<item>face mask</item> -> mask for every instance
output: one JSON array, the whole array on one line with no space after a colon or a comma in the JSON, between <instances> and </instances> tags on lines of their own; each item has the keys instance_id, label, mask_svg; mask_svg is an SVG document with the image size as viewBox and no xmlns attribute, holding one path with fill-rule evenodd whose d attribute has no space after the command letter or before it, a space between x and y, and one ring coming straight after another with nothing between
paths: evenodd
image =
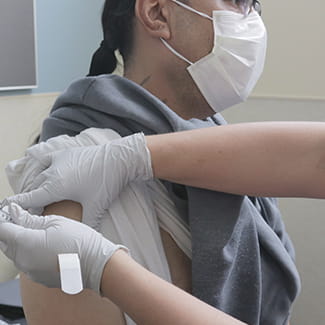
<instances>
[{"instance_id":1,"label":"face mask","mask_svg":"<svg viewBox=\"0 0 325 325\"><path fill-rule=\"evenodd\" d=\"M235 12L222 10L218 11L213 11L213 18L190 7L176 0L171 0L179 5L203 17L213 21L214 31L214 46L212 52L198 61L194 63L188 60L169 45L165 40L161 39L167 48L180 58L189 64L188 71L204 97L208 103L215 112L219 112L227 108L246 100L249 95L256 84L263 70L265 61L267 36L265 27L263 21L256 11L253 11L246 16Z\"/></svg>"}]
</instances>

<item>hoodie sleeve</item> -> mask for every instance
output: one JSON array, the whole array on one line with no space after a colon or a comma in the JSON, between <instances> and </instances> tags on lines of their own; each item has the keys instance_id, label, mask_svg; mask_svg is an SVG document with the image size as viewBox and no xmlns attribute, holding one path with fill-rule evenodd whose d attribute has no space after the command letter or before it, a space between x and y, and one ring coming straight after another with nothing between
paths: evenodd
<instances>
[{"instance_id":1,"label":"hoodie sleeve","mask_svg":"<svg viewBox=\"0 0 325 325\"><path fill-rule=\"evenodd\" d=\"M81 115L82 107L70 106L66 106L58 109L52 113L44 120L40 137L40 141L46 141L51 138L61 135L65 135L74 136L78 134L84 130L88 127L85 120Z\"/></svg>"}]
</instances>

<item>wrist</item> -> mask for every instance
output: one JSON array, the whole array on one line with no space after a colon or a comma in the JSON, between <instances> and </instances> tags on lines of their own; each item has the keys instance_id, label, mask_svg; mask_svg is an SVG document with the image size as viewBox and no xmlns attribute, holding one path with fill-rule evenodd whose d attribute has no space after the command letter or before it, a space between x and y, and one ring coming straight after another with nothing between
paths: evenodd
<instances>
[{"instance_id":1,"label":"wrist","mask_svg":"<svg viewBox=\"0 0 325 325\"><path fill-rule=\"evenodd\" d=\"M153 178L153 173L151 159L151 154L147 146L146 137L143 132L139 133L136 133L128 137L124 138L125 143L128 150L128 158L130 163L128 172L129 172L130 177L129 181L133 181L137 180L144 181L149 180Z\"/></svg>"},{"instance_id":2,"label":"wrist","mask_svg":"<svg viewBox=\"0 0 325 325\"><path fill-rule=\"evenodd\" d=\"M122 247L116 250L111 257L106 263L103 269L102 275L100 283L100 295L104 297L111 298L114 294L114 290L112 284L116 279L116 275L121 273L121 270L123 270L123 266L132 259L129 253L130 252Z\"/></svg>"}]
</instances>

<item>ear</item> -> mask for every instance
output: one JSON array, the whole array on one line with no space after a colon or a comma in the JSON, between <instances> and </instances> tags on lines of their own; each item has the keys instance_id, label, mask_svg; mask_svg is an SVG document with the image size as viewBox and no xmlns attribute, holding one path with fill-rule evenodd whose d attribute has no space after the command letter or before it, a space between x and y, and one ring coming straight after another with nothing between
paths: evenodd
<instances>
[{"instance_id":1,"label":"ear","mask_svg":"<svg viewBox=\"0 0 325 325\"><path fill-rule=\"evenodd\" d=\"M171 37L170 23L171 13L170 0L137 0L135 7L135 14L139 21L143 26L146 31L153 37L160 38L160 37L167 40Z\"/></svg>"}]
</instances>

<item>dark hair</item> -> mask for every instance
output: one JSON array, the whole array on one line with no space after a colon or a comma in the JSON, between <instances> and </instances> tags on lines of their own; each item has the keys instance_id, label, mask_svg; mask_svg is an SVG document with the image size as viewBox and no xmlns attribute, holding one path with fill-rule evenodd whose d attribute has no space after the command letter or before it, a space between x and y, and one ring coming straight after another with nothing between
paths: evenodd
<instances>
[{"instance_id":1,"label":"dark hair","mask_svg":"<svg viewBox=\"0 0 325 325\"><path fill-rule=\"evenodd\" d=\"M99 48L93 55L88 76L94 76L102 74L112 73L116 69L117 63L117 59L114 52L118 49L123 58L124 62L126 62L132 49L134 13L135 4L136 0L106 0L105 2L101 19L103 34L104 37ZM253 7L261 14L259 0L230 0L246 12L247 8ZM179 0L188 3L188 0Z\"/></svg>"},{"instance_id":2,"label":"dark hair","mask_svg":"<svg viewBox=\"0 0 325 325\"><path fill-rule=\"evenodd\" d=\"M110 73L114 71L117 65L117 60L115 54L115 50L119 50L125 62L126 61L131 50L132 46L132 38L135 2L137 0L106 0L104 6L101 20L104 38L99 49L94 53L90 67L89 76L94 76L96 75Z\"/></svg>"}]
</instances>

